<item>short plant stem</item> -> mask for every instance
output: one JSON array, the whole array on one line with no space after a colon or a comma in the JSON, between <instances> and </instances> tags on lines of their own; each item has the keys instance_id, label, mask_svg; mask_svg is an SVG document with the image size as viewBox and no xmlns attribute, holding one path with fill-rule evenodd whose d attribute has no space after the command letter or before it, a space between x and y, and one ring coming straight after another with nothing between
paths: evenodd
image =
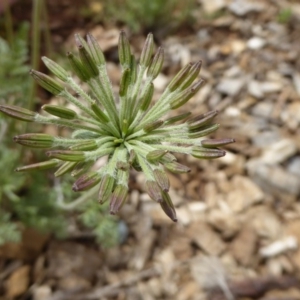
<instances>
[{"instance_id":1,"label":"short plant stem","mask_svg":"<svg viewBox=\"0 0 300 300\"><path fill-rule=\"evenodd\" d=\"M63 195L61 186L58 179L57 178L55 184L55 188L57 195L56 202L57 206L63 210L68 211L74 210L77 207L81 205L85 202L89 200L93 197L97 195L98 188L97 186L87 191L82 195L72 202L70 203L66 203L64 200L64 195Z\"/></svg>"}]
</instances>

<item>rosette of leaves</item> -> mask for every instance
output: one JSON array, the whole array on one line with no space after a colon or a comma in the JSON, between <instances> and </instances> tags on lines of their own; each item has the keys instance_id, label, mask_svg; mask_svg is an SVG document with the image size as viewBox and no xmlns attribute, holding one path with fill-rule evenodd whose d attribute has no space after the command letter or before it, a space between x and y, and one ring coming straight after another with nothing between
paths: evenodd
<instances>
[{"instance_id":1,"label":"rosette of leaves","mask_svg":"<svg viewBox=\"0 0 300 300\"><path fill-rule=\"evenodd\" d=\"M70 172L76 179L73 185L73 191L83 191L99 185L98 199L101 204L110 200L110 212L115 215L127 200L129 174L131 167L145 174L145 188L150 197L161 205L162 209L173 221L177 220L175 209L168 193L169 182L166 170L177 173L183 173L191 171L188 167L177 162L175 153L188 154L200 159L212 159L224 156L226 152L218 147L234 142L234 139L204 139L205 136L217 130L220 125L213 122L218 112L212 111L192 117L190 112L167 118L168 113L187 103L199 90L203 82L198 76L201 68L201 61L188 64L174 77L156 103L151 103L154 90L153 82L162 69L164 56L163 48L159 47L154 54L153 34L148 34L138 63L132 54L129 42L123 30L119 38L118 51L122 74L118 94L114 95L111 83L108 77L104 55L94 37L89 33L85 39L76 34L75 38L78 49L78 55L69 52L67 56L72 70L90 89L90 93L86 93L67 71L49 58L42 58L46 66L56 77L55 79L35 70L30 72L34 79L44 88L56 96L64 98L79 109L75 110L55 105L45 105L41 108L48 114L40 114L17 106L1 105L0 110L10 116L23 121L57 125L73 129L72 135L68 138L39 133L22 134L13 138L16 142L25 146L51 149L46 152L49 160L15 169L19 171L38 169L56 168L55 177ZM92 168L96 161L103 156L107 156L107 163L99 169ZM70 90L74 91L78 97L73 95Z\"/></svg>"}]
</instances>

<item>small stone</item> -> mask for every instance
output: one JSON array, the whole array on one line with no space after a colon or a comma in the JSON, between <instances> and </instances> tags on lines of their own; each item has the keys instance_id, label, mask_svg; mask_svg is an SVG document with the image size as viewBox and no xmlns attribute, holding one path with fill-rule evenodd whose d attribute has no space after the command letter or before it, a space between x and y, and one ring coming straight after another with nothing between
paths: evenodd
<instances>
[{"instance_id":1,"label":"small stone","mask_svg":"<svg viewBox=\"0 0 300 300\"><path fill-rule=\"evenodd\" d=\"M260 158L264 164L278 164L283 162L294 155L297 151L297 147L294 141L290 139L282 139L277 142L270 145L266 148L262 154L261 158Z\"/></svg>"},{"instance_id":2,"label":"small stone","mask_svg":"<svg viewBox=\"0 0 300 300\"><path fill-rule=\"evenodd\" d=\"M234 17L231 15L224 14L224 15L219 16L215 19L212 21L211 25L213 25L215 27L222 27L222 28L226 27L231 26L234 21Z\"/></svg>"},{"instance_id":3,"label":"small stone","mask_svg":"<svg viewBox=\"0 0 300 300\"><path fill-rule=\"evenodd\" d=\"M224 94L231 96L235 96L236 95L240 92L243 87L245 83L245 79L243 78L230 79L224 78L226 79L222 79L220 83L217 86L217 91Z\"/></svg>"},{"instance_id":4,"label":"small stone","mask_svg":"<svg viewBox=\"0 0 300 300\"><path fill-rule=\"evenodd\" d=\"M285 231L288 236L290 235L295 237L297 239L298 245L300 242L300 220L296 220L286 224ZM300 249L298 246L298 249L292 253L291 254L292 261L297 268L300 268Z\"/></svg>"},{"instance_id":5,"label":"small stone","mask_svg":"<svg viewBox=\"0 0 300 300\"><path fill-rule=\"evenodd\" d=\"M281 276L285 273L286 274L291 273L294 271L294 267L292 264L291 259L284 255L280 255L268 259L267 261L267 265L268 273L272 276Z\"/></svg>"},{"instance_id":6,"label":"small stone","mask_svg":"<svg viewBox=\"0 0 300 300\"><path fill-rule=\"evenodd\" d=\"M276 240L282 236L283 230L281 222L279 218L270 208L266 206L261 205L252 208L247 214L246 221L252 225L256 232L258 236L270 240Z\"/></svg>"},{"instance_id":7,"label":"small stone","mask_svg":"<svg viewBox=\"0 0 300 300\"><path fill-rule=\"evenodd\" d=\"M159 204L154 202L149 196L149 201L143 203L141 207L143 214L149 215L150 216L152 220L154 225L162 225L164 226L173 224L170 220L166 215Z\"/></svg>"},{"instance_id":8,"label":"small stone","mask_svg":"<svg viewBox=\"0 0 300 300\"><path fill-rule=\"evenodd\" d=\"M238 262L244 266L249 266L252 262L255 253L257 241L257 235L255 231L249 226L244 226L241 231L231 244L231 250L234 257Z\"/></svg>"},{"instance_id":9,"label":"small stone","mask_svg":"<svg viewBox=\"0 0 300 300\"><path fill-rule=\"evenodd\" d=\"M201 88L194 98L193 104L198 107L202 104L206 102L206 101L211 95L213 88L211 84L207 83Z\"/></svg>"},{"instance_id":10,"label":"small stone","mask_svg":"<svg viewBox=\"0 0 300 300\"><path fill-rule=\"evenodd\" d=\"M231 152L227 151L226 150L226 155L223 157L219 158L219 162L221 162L226 165L231 165L236 163L237 161L238 155L235 154Z\"/></svg>"},{"instance_id":11,"label":"small stone","mask_svg":"<svg viewBox=\"0 0 300 300\"><path fill-rule=\"evenodd\" d=\"M241 110L239 108L231 106L230 106L226 108L224 112L225 115L229 117L235 117L233 118L240 117L241 114Z\"/></svg>"},{"instance_id":12,"label":"small stone","mask_svg":"<svg viewBox=\"0 0 300 300\"><path fill-rule=\"evenodd\" d=\"M176 209L176 212L178 220L181 224L186 225L190 224L192 220L192 215L188 208L186 206L182 206L182 207Z\"/></svg>"},{"instance_id":13,"label":"small stone","mask_svg":"<svg viewBox=\"0 0 300 300\"><path fill-rule=\"evenodd\" d=\"M50 298L52 294L51 287L47 285L44 285L36 287L33 290L33 300L45 300L50 299Z\"/></svg>"},{"instance_id":14,"label":"small stone","mask_svg":"<svg viewBox=\"0 0 300 300\"><path fill-rule=\"evenodd\" d=\"M169 194L173 203L175 207L178 206L184 202L184 200L182 196L181 197L177 191L176 191L171 187L170 186Z\"/></svg>"},{"instance_id":15,"label":"small stone","mask_svg":"<svg viewBox=\"0 0 300 300\"><path fill-rule=\"evenodd\" d=\"M104 52L118 45L119 33L119 32L116 28L108 29L108 30L99 25L99 26L94 27L91 31L91 35L93 35L99 43L101 46L102 51L104 51Z\"/></svg>"},{"instance_id":16,"label":"small stone","mask_svg":"<svg viewBox=\"0 0 300 300\"><path fill-rule=\"evenodd\" d=\"M227 196L226 200L230 208L235 212L240 212L244 210L254 204L258 203L262 201L264 197L264 193L262 191L252 180L247 177L237 175L233 177L231 184L232 185L230 191Z\"/></svg>"},{"instance_id":17,"label":"small stone","mask_svg":"<svg viewBox=\"0 0 300 300\"><path fill-rule=\"evenodd\" d=\"M287 236L280 240L275 241L268 245L263 247L259 250L259 254L263 257L270 257L278 255L290 250L294 250L298 248L298 243L297 239L293 236Z\"/></svg>"},{"instance_id":18,"label":"small stone","mask_svg":"<svg viewBox=\"0 0 300 300\"><path fill-rule=\"evenodd\" d=\"M251 138L252 142L252 144L260 148L265 148L265 147L275 143L279 141L280 139L280 134L277 132L279 131L265 131L255 135Z\"/></svg>"},{"instance_id":19,"label":"small stone","mask_svg":"<svg viewBox=\"0 0 300 300\"><path fill-rule=\"evenodd\" d=\"M158 262L160 267L162 267L162 268L165 273L164 275L170 274L170 273L173 269L172 267L176 259L174 255L174 253L171 248L166 248L156 253L155 258L154 258L156 262Z\"/></svg>"},{"instance_id":20,"label":"small stone","mask_svg":"<svg viewBox=\"0 0 300 300\"><path fill-rule=\"evenodd\" d=\"M6 283L6 299L9 299L14 298L20 296L25 293L29 285L30 280L29 275L30 271L30 267L28 265L24 265L19 268L13 272L11 276L8 279Z\"/></svg>"},{"instance_id":21,"label":"small stone","mask_svg":"<svg viewBox=\"0 0 300 300\"><path fill-rule=\"evenodd\" d=\"M245 167L245 163L246 161L245 156L236 154L226 151L226 158L228 154L228 158L224 160L223 157L220 159L219 163L221 163L227 165L226 172L227 176L230 177L240 174L240 175L244 174Z\"/></svg>"},{"instance_id":22,"label":"small stone","mask_svg":"<svg viewBox=\"0 0 300 300\"><path fill-rule=\"evenodd\" d=\"M203 202L194 201L189 203L188 202L187 206L190 211L194 213L200 212L204 212L207 208L207 204Z\"/></svg>"},{"instance_id":23,"label":"small stone","mask_svg":"<svg viewBox=\"0 0 300 300\"><path fill-rule=\"evenodd\" d=\"M285 80L284 76L278 71L276 70L271 70L267 72L266 77L267 82L272 82L281 83L282 86Z\"/></svg>"},{"instance_id":24,"label":"small stone","mask_svg":"<svg viewBox=\"0 0 300 300\"><path fill-rule=\"evenodd\" d=\"M141 194L140 195L140 201L145 202L149 202L153 201L147 193L143 193Z\"/></svg>"},{"instance_id":25,"label":"small stone","mask_svg":"<svg viewBox=\"0 0 300 300\"><path fill-rule=\"evenodd\" d=\"M213 210L208 216L208 221L210 225L211 225L219 231L221 232L222 237L226 239L228 238L232 238L240 229L240 222L235 215L231 214L232 213L227 213L221 210Z\"/></svg>"},{"instance_id":26,"label":"small stone","mask_svg":"<svg viewBox=\"0 0 300 300\"><path fill-rule=\"evenodd\" d=\"M261 83L261 88L262 92L266 94L267 93L273 93L278 92L282 90L283 86L282 82L268 81L266 81Z\"/></svg>"},{"instance_id":27,"label":"small stone","mask_svg":"<svg viewBox=\"0 0 300 300\"><path fill-rule=\"evenodd\" d=\"M156 279L155 277L148 280L147 285L149 290L148 292L154 296L150 299L156 299L160 297L162 293L162 287L161 282L157 277Z\"/></svg>"},{"instance_id":28,"label":"small stone","mask_svg":"<svg viewBox=\"0 0 300 300\"><path fill-rule=\"evenodd\" d=\"M211 36L208 29L206 28L202 28L197 31L197 35L196 35L197 37L202 43L209 42L211 38Z\"/></svg>"},{"instance_id":29,"label":"small stone","mask_svg":"<svg viewBox=\"0 0 300 300\"><path fill-rule=\"evenodd\" d=\"M294 72L294 68L289 64L286 62L280 62L278 65L278 71L284 76L293 76ZM299 93L300 91L300 75L299 77Z\"/></svg>"},{"instance_id":30,"label":"small stone","mask_svg":"<svg viewBox=\"0 0 300 300\"><path fill-rule=\"evenodd\" d=\"M273 165L269 165L265 164L262 160L258 159L252 159L247 162L246 166L249 173L251 177L263 190L274 195L278 196L278 193L283 192L292 195L299 195L300 191L299 179L298 176L288 172L283 168L279 166Z\"/></svg>"},{"instance_id":31,"label":"small stone","mask_svg":"<svg viewBox=\"0 0 300 300\"><path fill-rule=\"evenodd\" d=\"M300 73L296 72L293 75L293 82L297 93L300 97Z\"/></svg>"},{"instance_id":32,"label":"small stone","mask_svg":"<svg viewBox=\"0 0 300 300\"><path fill-rule=\"evenodd\" d=\"M191 224L187 229L187 235L201 248L207 253L214 256L220 254L226 249L226 245L215 231L212 230L210 226L209 226L205 223L201 221L199 221Z\"/></svg>"},{"instance_id":33,"label":"small stone","mask_svg":"<svg viewBox=\"0 0 300 300\"><path fill-rule=\"evenodd\" d=\"M136 176L136 180L137 182L140 186L144 186L145 180L145 176L143 172L138 172Z\"/></svg>"},{"instance_id":34,"label":"small stone","mask_svg":"<svg viewBox=\"0 0 300 300\"><path fill-rule=\"evenodd\" d=\"M266 45L266 41L263 38L259 37L252 37L252 38L248 40L247 45L248 48L252 50L257 50L262 48Z\"/></svg>"},{"instance_id":35,"label":"small stone","mask_svg":"<svg viewBox=\"0 0 300 300\"><path fill-rule=\"evenodd\" d=\"M249 13L252 12L259 12L263 10L264 10L265 6L263 3L256 1L255 2L247 0L235 0L231 2L231 3L228 7L230 11L239 16L244 16Z\"/></svg>"},{"instance_id":36,"label":"small stone","mask_svg":"<svg viewBox=\"0 0 300 300\"><path fill-rule=\"evenodd\" d=\"M160 92L164 90L168 82L169 82L169 78L166 76L160 73L156 78L154 82L154 84L155 90L160 91Z\"/></svg>"},{"instance_id":37,"label":"small stone","mask_svg":"<svg viewBox=\"0 0 300 300\"><path fill-rule=\"evenodd\" d=\"M37 231L31 228L25 228L22 233L22 241L18 243L7 243L1 246L0 247L0 257L13 259L30 260L35 259L42 250L45 244L49 238L49 234L44 234Z\"/></svg>"},{"instance_id":38,"label":"small stone","mask_svg":"<svg viewBox=\"0 0 300 300\"><path fill-rule=\"evenodd\" d=\"M243 52L246 48L246 42L242 40L236 39L231 42L231 48L233 53L235 54L239 54Z\"/></svg>"},{"instance_id":39,"label":"small stone","mask_svg":"<svg viewBox=\"0 0 300 300\"><path fill-rule=\"evenodd\" d=\"M168 246L169 247L173 250L175 256L178 261L182 261L190 259L194 254L194 247L191 242L188 236L185 235L186 229L186 228L182 226L178 226L171 231L170 234L168 238L169 241Z\"/></svg>"},{"instance_id":40,"label":"small stone","mask_svg":"<svg viewBox=\"0 0 300 300\"><path fill-rule=\"evenodd\" d=\"M273 103L269 102L259 102L253 107L252 112L253 115L265 118L267 119L270 118L271 115L274 108L274 107Z\"/></svg>"},{"instance_id":41,"label":"small stone","mask_svg":"<svg viewBox=\"0 0 300 300\"><path fill-rule=\"evenodd\" d=\"M186 283L180 288L180 289L176 297L178 300L182 300L195 299L195 297L193 296L197 295L198 299L205 299L205 295L204 293L200 291L199 287L195 281L191 281Z\"/></svg>"},{"instance_id":42,"label":"small stone","mask_svg":"<svg viewBox=\"0 0 300 300\"><path fill-rule=\"evenodd\" d=\"M295 130L299 127L300 121L300 105L299 101L295 101L295 102L290 103L282 112L280 115L281 120L287 125L289 129L294 130Z\"/></svg>"},{"instance_id":43,"label":"small stone","mask_svg":"<svg viewBox=\"0 0 300 300\"><path fill-rule=\"evenodd\" d=\"M200 1L202 4L203 10L208 14L212 14L224 8L226 4L225 0L200 0Z\"/></svg>"},{"instance_id":44,"label":"small stone","mask_svg":"<svg viewBox=\"0 0 300 300\"><path fill-rule=\"evenodd\" d=\"M189 209L191 216L192 220L195 221L203 220L205 217L207 208L207 204L202 202L192 202L187 204L187 208Z\"/></svg>"},{"instance_id":45,"label":"small stone","mask_svg":"<svg viewBox=\"0 0 300 300\"><path fill-rule=\"evenodd\" d=\"M227 70L226 71L224 74L225 77L229 77L232 78L242 75L242 71L240 67L237 65L235 66L233 66Z\"/></svg>"},{"instance_id":46,"label":"small stone","mask_svg":"<svg viewBox=\"0 0 300 300\"><path fill-rule=\"evenodd\" d=\"M136 209L139 203L140 194L138 190L132 190L130 194L130 201L131 205L133 205Z\"/></svg>"},{"instance_id":47,"label":"small stone","mask_svg":"<svg viewBox=\"0 0 300 300\"><path fill-rule=\"evenodd\" d=\"M227 284L227 274L226 270L221 261L218 257L209 257L203 255L196 259L194 259L190 265L192 275L194 279L199 285L202 289L211 290L217 288L221 288L224 292L225 288L229 293L229 290ZM207 297L201 297L198 299L207 299ZM228 299L233 299L233 297L228 297ZM195 298L190 298L193 299Z\"/></svg>"},{"instance_id":48,"label":"small stone","mask_svg":"<svg viewBox=\"0 0 300 300\"><path fill-rule=\"evenodd\" d=\"M135 246L133 257L130 261L130 266L137 270L140 270L144 268L145 264L149 257L152 252L153 245L155 241L156 235L156 233L152 230L147 230L147 233L146 231L143 238L142 235L139 239L139 243Z\"/></svg>"},{"instance_id":49,"label":"small stone","mask_svg":"<svg viewBox=\"0 0 300 300\"><path fill-rule=\"evenodd\" d=\"M248 84L248 93L254 97L259 99L263 97L264 95L263 91L262 90L260 82L255 80L251 80Z\"/></svg>"},{"instance_id":50,"label":"small stone","mask_svg":"<svg viewBox=\"0 0 300 300\"><path fill-rule=\"evenodd\" d=\"M58 281L58 285L59 289L63 289L62 290L74 293L90 289L91 287L91 282L90 282L84 278L81 277L76 275L71 274L67 274L69 275L63 278L62 278Z\"/></svg>"},{"instance_id":51,"label":"small stone","mask_svg":"<svg viewBox=\"0 0 300 300\"><path fill-rule=\"evenodd\" d=\"M287 169L290 173L297 175L299 178L300 176L300 156L295 156L297 157L294 157L288 162Z\"/></svg>"},{"instance_id":52,"label":"small stone","mask_svg":"<svg viewBox=\"0 0 300 300\"><path fill-rule=\"evenodd\" d=\"M199 181L198 179L194 179L192 180L186 184L186 196L191 199L196 199L197 201L200 197L199 188Z\"/></svg>"},{"instance_id":53,"label":"small stone","mask_svg":"<svg viewBox=\"0 0 300 300\"><path fill-rule=\"evenodd\" d=\"M170 185L173 189L178 190L183 189L183 185L181 181L177 176L173 174L168 172L168 176L170 183Z\"/></svg>"}]
</instances>

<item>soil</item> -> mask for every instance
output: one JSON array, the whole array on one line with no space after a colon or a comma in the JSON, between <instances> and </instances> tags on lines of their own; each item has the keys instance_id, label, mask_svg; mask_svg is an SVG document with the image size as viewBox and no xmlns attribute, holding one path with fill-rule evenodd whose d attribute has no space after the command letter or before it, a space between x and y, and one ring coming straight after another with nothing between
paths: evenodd
<instances>
[{"instance_id":1,"label":"soil","mask_svg":"<svg viewBox=\"0 0 300 300\"><path fill-rule=\"evenodd\" d=\"M300 299L300 202L300 128L300 86L299 51L300 5L298 1L244 0L221 1L200 0L198 8L194 13L197 21L192 27L182 28L159 42L164 46L166 59L163 71L156 81L156 98L178 69L190 61L203 60L201 75L207 83L185 108L195 114L215 109L219 110L218 122L222 125L215 137L231 137L236 139L236 143L226 147L227 154L224 158L214 161L200 161L185 157L178 158L191 168L191 173L179 176L170 174L171 195L177 210L178 222L174 223L163 214L159 205L151 201L144 192L142 175L133 172L129 201L122 209L120 216L129 232L122 244L106 250L95 242L93 235L74 235L62 241L28 228L24 230L22 243L0 246L0 299L66 300L109 299L142 299L215 300L228 299L292 300ZM95 24L88 18L84 18L77 13L86 1L50 0L48 4L49 22L55 50L73 46L73 33L91 31L98 39L108 59L108 64L113 84L117 85L120 75L116 58L117 37L120 28ZM30 19L32 1L20 0L12 6L13 20L17 22ZM134 52L138 54L145 36L141 34L131 35L129 30L125 27L132 42Z\"/></svg>"}]
</instances>

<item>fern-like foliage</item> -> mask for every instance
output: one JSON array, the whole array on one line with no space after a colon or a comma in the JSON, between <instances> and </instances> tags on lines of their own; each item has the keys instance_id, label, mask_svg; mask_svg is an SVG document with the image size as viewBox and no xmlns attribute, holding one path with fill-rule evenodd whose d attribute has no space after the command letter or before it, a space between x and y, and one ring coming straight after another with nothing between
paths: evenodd
<instances>
[{"instance_id":1,"label":"fern-like foliage","mask_svg":"<svg viewBox=\"0 0 300 300\"><path fill-rule=\"evenodd\" d=\"M1 38L0 39L0 103L8 102L12 102L15 104L22 99L24 102L24 97L28 92L30 82L28 78L29 67L26 63L28 60L28 24L24 23L16 34L13 45L9 45L7 41Z\"/></svg>"},{"instance_id":2,"label":"fern-like foliage","mask_svg":"<svg viewBox=\"0 0 300 300\"><path fill-rule=\"evenodd\" d=\"M112 247L118 243L120 239L120 235L118 231L118 224L117 219L107 214L108 208L108 202L101 206L99 206L98 202L94 201L89 201L85 206L81 208L80 219L85 226L91 229L96 238L97 242L104 248Z\"/></svg>"},{"instance_id":3,"label":"fern-like foliage","mask_svg":"<svg viewBox=\"0 0 300 300\"><path fill-rule=\"evenodd\" d=\"M14 223L10 221L11 217L10 214L6 213L1 213L0 216L0 246L7 242L18 242L20 239L21 235L18 227L17 224Z\"/></svg>"}]
</instances>

